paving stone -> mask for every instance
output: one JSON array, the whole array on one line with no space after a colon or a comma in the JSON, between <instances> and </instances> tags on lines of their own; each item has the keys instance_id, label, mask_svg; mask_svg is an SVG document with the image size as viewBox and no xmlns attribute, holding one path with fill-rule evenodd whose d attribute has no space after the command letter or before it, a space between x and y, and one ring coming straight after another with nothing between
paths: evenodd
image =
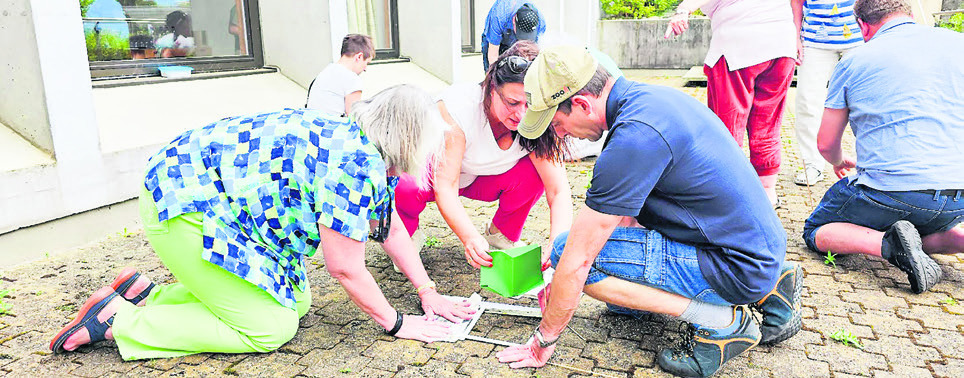
<instances>
[{"instance_id":1,"label":"paving stone","mask_svg":"<svg viewBox=\"0 0 964 378\"><path fill-rule=\"evenodd\" d=\"M937 329L929 329L927 333L913 334L916 340L918 345L922 345L935 347L943 356L959 359L964 359L964 343L962 343L964 336L962 333L955 331L949 331Z\"/></svg>"},{"instance_id":2,"label":"paving stone","mask_svg":"<svg viewBox=\"0 0 964 378\"><path fill-rule=\"evenodd\" d=\"M831 334L842 329L850 332L855 336L859 338L874 338L875 336L871 328L867 326L857 325L853 324L849 318L834 316L825 315L819 316L815 319L807 322L806 329L821 333L823 337L829 339Z\"/></svg>"},{"instance_id":3,"label":"paving stone","mask_svg":"<svg viewBox=\"0 0 964 378\"><path fill-rule=\"evenodd\" d=\"M577 348L569 348L562 346L558 346L548 362L557 365L546 365L536 370L536 374L541 377L555 377L568 376L579 371L592 371L595 365L594 361L580 356L581 349Z\"/></svg>"},{"instance_id":4,"label":"paving stone","mask_svg":"<svg viewBox=\"0 0 964 378\"><path fill-rule=\"evenodd\" d=\"M715 375L729 377L758 378L770 378L770 372L764 367L753 363L746 352L745 353L733 358L725 363L723 367L717 371Z\"/></svg>"},{"instance_id":5,"label":"paving stone","mask_svg":"<svg viewBox=\"0 0 964 378\"><path fill-rule=\"evenodd\" d=\"M11 376L60 377L68 376L70 372L81 365L69 359L62 356L42 356L34 354L27 354L22 357L8 364L3 366L3 370L9 371Z\"/></svg>"},{"instance_id":6,"label":"paving stone","mask_svg":"<svg viewBox=\"0 0 964 378\"><path fill-rule=\"evenodd\" d=\"M830 377L830 370L828 362L812 360L804 354L797 351L776 347L767 351L763 349L755 350L751 350L749 358L751 363L772 373L773 376L782 378L801 377Z\"/></svg>"},{"instance_id":7,"label":"paving stone","mask_svg":"<svg viewBox=\"0 0 964 378\"><path fill-rule=\"evenodd\" d=\"M904 298L904 300L913 305L919 305L936 306L941 305L941 302L951 297L947 294L942 292L929 291L919 294L909 294L895 288L883 288L885 293L890 296L900 296Z\"/></svg>"},{"instance_id":8,"label":"paving stone","mask_svg":"<svg viewBox=\"0 0 964 378\"><path fill-rule=\"evenodd\" d=\"M459 365L456 363L447 362L433 359L422 365L406 365L393 376L397 378L418 377L464 377L455 372ZM392 374L385 371L386 377ZM363 374L366 378L371 375Z\"/></svg>"},{"instance_id":9,"label":"paving stone","mask_svg":"<svg viewBox=\"0 0 964 378\"><path fill-rule=\"evenodd\" d=\"M581 354L582 357L590 358L596 361L596 366L606 369L629 372L633 371L633 366L637 365L646 366L653 366L655 359L655 352L643 350L637 347L637 343L628 340L616 339L612 339L605 344L593 343L589 343Z\"/></svg>"},{"instance_id":10,"label":"paving stone","mask_svg":"<svg viewBox=\"0 0 964 378\"><path fill-rule=\"evenodd\" d=\"M204 361L204 363L197 365L183 363L175 365L172 369L163 372L167 376L201 377L218 376L225 375L224 370L233 364L225 361L214 359L209 359Z\"/></svg>"},{"instance_id":11,"label":"paving stone","mask_svg":"<svg viewBox=\"0 0 964 378\"><path fill-rule=\"evenodd\" d=\"M847 346L837 342L828 342L828 345L824 346L810 345L806 345L806 355L811 359L826 362L830 365L831 371L852 374L869 376L874 368L881 370L887 369L887 362L883 356L871 353Z\"/></svg>"},{"instance_id":12,"label":"paving stone","mask_svg":"<svg viewBox=\"0 0 964 378\"><path fill-rule=\"evenodd\" d=\"M926 367L928 361L941 361L942 358L938 351L932 347L920 346L914 344L912 339L908 338L887 336L882 336L878 340L865 343L865 350L869 352L884 355L896 350L902 351L899 355L894 355L887 358L891 364L898 364L922 368Z\"/></svg>"},{"instance_id":13,"label":"paving stone","mask_svg":"<svg viewBox=\"0 0 964 378\"><path fill-rule=\"evenodd\" d=\"M565 338L559 341L565 345L583 347L586 341L593 342L605 342L609 337L609 330L606 328L595 326L596 320L592 319L574 317L570 322L569 327L572 329L568 329L562 334ZM573 339L565 336L573 336L580 341L577 345L571 345L568 341Z\"/></svg>"},{"instance_id":14,"label":"paving stone","mask_svg":"<svg viewBox=\"0 0 964 378\"><path fill-rule=\"evenodd\" d=\"M298 374L305 370L305 367L294 363L302 357L296 354L280 353L268 353L264 354L252 354L240 362L230 367L231 370L238 375L243 376L274 377L290 377Z\"/></svg>"},{"instance_id":15,"label":"paving stone","mask_svg":"<svg viewBox=\"0 0 964 378\"><path fill-rule=\"evenodd\" d=\"M823 315L830 315L834 316L845 317L853 313L864 313L858 304L843 301L838 295L818 293L811 293L810 296L802 300L802 305L813 309L818 316Z\"/></svg>"},{"instance_id":16,"label":"paving stone","mask_svg":"<svg viewBox=\"0 0 964 378\"><path fill-rule=\"evenodd\" d=\"M407 340L397 340L393 342L379 341L374 342L371 346L362 353L362 355L374 358L368 367L389 371L396 371L398 366L414 364L419 365L424 365L431 358L435 351L431 349L423 348L423 343L417 341Z\"/></svg>"},{"instance_id":17,"label":"paving stone","mask_svg":"<svg viewBox=\"0 0 964 378\"><path fill-rule=\"evenodd\" d=\"M940 377L959 377L964 376L964 360L961 359L947 358L943 364L935 363L931 363L930 366L933 370L935 376Z\"/></svg>"},{"instance_id":18,"label":"paving stone","mask_svg":"<svg viewBox=\"0 0 964 378\"><path fill-rule=\"evenodd\" d=\"M433 355L433 359L441 360L446 362L459 363L463 362L467 357L478 357L483 358L489 356L495 346L491 344L483 343L469 340L465 340L454 343L443 342L437 343L437 352Z\"/></svg>"},{"instance_id":19,"label":"paving stone","mask_svg":"<svg viewBox=\"0 0 964 378\"><path fill-rule=\"evenodd\" d=\"M843 300L860 304L866 310L870 310L891 311L897 308L905 309L909 307L907 303L903 298L899 297L890 296L886 294L878 289L872 290L856 289L853 294L841 294Z\"/></svg>"},{"instance_id":20,"label":"paving stone","mask_svg":"<svg viewBox=\"0 0 964 378\"><path fill-rule=\"evenodd\" d=\"M899 336L904 337L909 336L910 331L919 332L924 330L918 321L902 319L898 317L892 312L869 311L864 314L852 314L851 317L856 324L865 325L871 327L877 336Z\"/></svg>"},{"instance_id":21,"label":"paving stone","mask_svg":"<svg viewBox=\"0 0 964 378\"><path fill-rule=\"evenodd\" d=\"M165 371L172 369L178 364L193 365L198 365L206 361L211 358L209 354L195 354L193 355L163 359L152 359L144 362L145 366L158 370ZM117 352L115 348L112 353L116 354Z\"/></svg>"},{"instance_id":22,"label":"paving stone","mask_svg":"<svg viewBox=\"0 0 964 378\"><path fill-rule=\"evenodd\" d=\"M927 369L919 367L912 367L900 365L891 365L893 371L888 371L874 370L873 376L876 378L928 378L933 377L933 374Z\"/></svg>"},{"instance_id":23,"label":"paving stone","mask_svg":"<svg viewBox=\"0 0 964 378\"><path fill-rule=\"evenodd\" d=\"M799 351L804 351L807 344L823 345L823 341L822 336L819 332L811 331L805 329L800 331L792 337L772 347L774 349L780 348L785 349L791 349Z\"/></svg>"},{"instance_id":24,"label":"paving stone","mask_svg":"<svg viewBox=\"0 0 964 378\"><path fill-rule=\"evenodd\" d=\"M294 353L303 355L315 348L329 349L343 340L347 336L338 332L341 328L337 325L325 324L318 324L308 328L301 328L290 341L283 345L280 349L281 352Z\"/></svg>"},{"instance_id":25,"label":"paving stone","mask_svg":"<svg viewBox=\"0 0 964 378\"><path fill-rule=\"evenodd\" d=\"M835 277L843 276L847 276L846 274L842 275L818 275L814 274L805 276L805 285L812 290L824 292L831 292L842 293L853 292L853 288L848 281L840 281Z\"/></svg>"},{"instance_id":26,"label":"paving stone","mask_svg":"<svg viewBox=\"0 0 964 378\"><path fill-rule=\"evenodd\" d=\"M470 357L457 368L456 372L460 374L476 378L486 377L532 377L537 371L531 368L515 369L509 368L508 364L500 363L494 358L488 358Z\"/></svg>"},{"instance_id":27,"label":"paving stone","mask_svg":"<svg viewBox=\"0 0 964 378\"><path fill-rule=\"evenodd\" d=\"M948 330L957 330L959 326L964 325L964 316L951 314L947 312L940 306L928 306L916 305L909 309L901 309L897 311L897 314L904 318L917 320L923 323L925 328L934 328Z\"/></svg>"},{"instance_id":28,"label":"paving stone","mask_svg":"<svg viewBox=\"0 0 964 378\"><path fill-rule=\"evenodd\" d=\"M592 368L593 376L612 377L629 377L630 373L625 372L621 371L615 371L602 368Z\"/></svg>"},{"instance_id":29,"label":"paving stone","mask_svg":"<svg viewBox=\"0 0 964 378\"><path fill-rule=\"evenodd\" d=\"M605 303L592 298L587 295L583 295L580 299L579 304L574 314L575 317L591 319L597 319L602 315L608 311Z\"/></svg>"},{"instance_id":30,"label":"paving stone","mask_svg":"<svg viewBox=\"0 0 964 378\"><path fill-rule=\"evenodd\" d=\"M485 337L512 343L520 344L526 342L532 334L535 327L535 325L530 326L506 328L494 327L487 333Z\"/></svg>"},{"instance_id":31,"label":"paving stone","mask_svg":"<svg viewBox=\"0 0 964 378\"><path fill-rule=\"evenodd\" d=\"M664 377L673 377L673 376L663 371L658 367L637 367L633 373L633 378L641 378Z\"/></svg>"},{"instance_id":32,"label":"paving stone","mask_svg":"<svg viewBox=\"0 0 964 378\"><path fill-rule=\"evenodd\" d=\"M347 343L343 343L338 345L331 349L314 349L297 361L297 364L307 367L300 373L309 377L330 377L350 373L356 373L362 371L372 360L372 358L360 355L361 346Z\"/></svg>"}]
</instances>

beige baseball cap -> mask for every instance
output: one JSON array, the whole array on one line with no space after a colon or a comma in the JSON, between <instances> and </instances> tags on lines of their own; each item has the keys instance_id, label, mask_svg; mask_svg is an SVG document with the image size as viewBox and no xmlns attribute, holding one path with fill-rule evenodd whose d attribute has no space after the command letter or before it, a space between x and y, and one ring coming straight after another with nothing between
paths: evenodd
<instances>
[{"instance_id":1,"label":"beige baseball cap","mask_svg":"<svg viewBox=\"0 0 964 378\"><path fill-rule=\"evenodd\" d=\"M529 67L524 79L524 89L527 100L528 108L518 127L518 132L524 137L530 139L536 139L544 133L555 113L559 104L583 88L594 76L598 64L585 47L570 45L561 45L543 49Z\"/></svg>"}]
</instances>

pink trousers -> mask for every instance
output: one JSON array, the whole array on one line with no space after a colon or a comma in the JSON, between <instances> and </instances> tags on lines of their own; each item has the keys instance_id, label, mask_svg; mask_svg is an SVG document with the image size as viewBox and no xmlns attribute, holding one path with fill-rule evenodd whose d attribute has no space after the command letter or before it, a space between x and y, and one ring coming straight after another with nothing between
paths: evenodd
<instances>
[{"instance_id":1,"label":"pink trousers","mask_svg":"<svg viewBox=\"0 0 964 378\"><path fill-rule=\"evenodd\" d=\"M704 66L704 72L708 78L707 87L707 105L723 122L742 148L745 134L749 135L750 162L759 176L770 176L778 173L781 162L781 152L780 131L786 96L790 85L795 64L793 59L786 57L779 58L733 71L729 70L724 56L712 67Z\"/></svg>"},{"instance_id":2,"label":"pink trousers","mask_svg":"<svg viewBox=\"0 0 964 378\"><path fill-rule=\"evenodd\" d=\"M519 160L514 167L502 174L489 176L478 176L472 184L459 190L459 195L468 198L488 202L499 201L498 208L491 222L511 241L518 241L526 219L531 209L544 192L544 185L529 157L527 156ZM436 201L433 187L422 189L417 186L415 178L406 174L401 174L395 193L395 208L410 235L419 227L419 216L429 202Z\"/></svg>"}]
</instances>

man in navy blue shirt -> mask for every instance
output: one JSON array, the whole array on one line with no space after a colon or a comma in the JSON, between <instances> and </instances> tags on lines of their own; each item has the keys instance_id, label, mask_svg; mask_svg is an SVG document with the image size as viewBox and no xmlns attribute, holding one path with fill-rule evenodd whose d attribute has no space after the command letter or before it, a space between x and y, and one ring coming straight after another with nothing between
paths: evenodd
<instances>
[{"instance_id":1,"label":"man in navy blue shirt","mask_svg":"<svg viewBox=\"0 0 964 378\"><path fill-rule=\"evenodd\" d=\"M487 15L481 41L483 65L486 71L490 63L496 61L499 56L518 40L530 40L538 43L538 38L546 31L545 20L534 5L524 0L496 0Z\"/></svg>"},{"instance_id":2,"label":"man in navy blue shirt","mask_svg":"<svg viewBox=\"0 0 964 378\"><path fill-rule=\"evenodd\" d=\"M619 312L650 311L675 316L692 324L687 341L677 349L665 348L657 359L664 371L683 376L710 376L728 360L761 343L774 344L792 336L801 328L800 303L802 276L799 266L784 263L786 235L756 174L718 117L702 104L686 94L670 88L612 78L585 49L570 45L544 49L529 69L524 82L529 108L518 129L522 137L535 138L547 132L597 141L607 129L610 133L595 166L585 205L579 212L570 233L555 239L551 258L556 269L542 322L529 343L499 353L500 362L513 362L511 367L542 366L553 352L553 344L573 315L581 290ZM746 304L757 308L763 315L762 325L757 323Z\"/></svg>"}]
</instances>

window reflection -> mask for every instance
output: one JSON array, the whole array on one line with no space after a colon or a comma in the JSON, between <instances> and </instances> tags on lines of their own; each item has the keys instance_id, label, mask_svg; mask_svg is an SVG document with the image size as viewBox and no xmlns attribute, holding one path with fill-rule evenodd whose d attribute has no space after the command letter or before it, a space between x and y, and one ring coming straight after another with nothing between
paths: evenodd
<instances>
[{"instance_id":1,"label":"window reflection","mask_svg":"<svg viewBox=\"0 0 964 378\"><path fill-rule=\"evenodd\" d=\"M79 0L80 4L89 61L134 60L185 57L202 57L248 55L248 44L243 0Z\"/></svg>"}]
</instances>

